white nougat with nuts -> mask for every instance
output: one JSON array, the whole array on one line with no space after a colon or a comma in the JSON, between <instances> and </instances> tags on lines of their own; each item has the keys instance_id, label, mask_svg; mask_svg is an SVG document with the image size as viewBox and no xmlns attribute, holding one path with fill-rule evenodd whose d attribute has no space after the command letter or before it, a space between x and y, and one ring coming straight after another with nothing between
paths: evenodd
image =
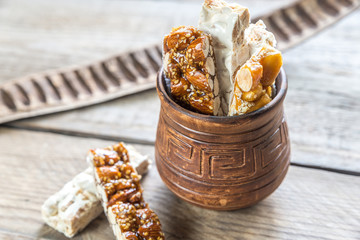
<instances>
[{"instance_id":1,"label":"white nougat with nuts","mask_svg":"<svg viewBox=\"0 0 360 240\"><path fill-rule=\"evenodd\" d=\"M264 93L267 87L273 84L282 64L282 60L281 53L275 49L276 41L274 35L270 32L266 30L266 25L260 20L256 23L251 25L246 29L243 49L249 52L251 57L244 64L239 67L234 76L234 87L230 99L228 116L240 115L255 110L271 101L271 96ZM245 96L242 94L248 94Z\"/></svg>"},{"instance_id":2,"label":"white nougat with nuts","mask_svg":"<svg viewBox=\"0 0 360 240\"><path fill-rule=\"evenodd\" d=\"M248 9L236 4L229 4L221 0L205 0L200 14L199 25L199 29L211 35L213 39L217 73L220 89L222 115L227 115L228 109L228 104L233 86L233 76L238 67L243 64L250 56L248 52L244 51L242 44L244 40L245 29L249 26L250 16Z\"/></svg>"},{"instance_id":3,"label":"white nougat with nuts","mask_svg":"<svg viewBox=\"0 0 360 240\"><path fill-rule=\"evenodd\" d=\"M266 26L262 20L258 20L255 24L250 24L249 27L245 30L244 47L248 49L250 56L254 56L253 55L258 53L264 46L269 45L273 47L276 47L277 42L276 41L275 36L270 32L266 30Z\"/></svg>"},{"instance_id":4,"label":"white nougat with nuts","mask_svg":"<svg viewBox=\"0 0 360 240\"><path fill-rule=\"evenodd\" d=\"M262 63L258 62L256 66L248 62L266 48L267 54L281 54L273 48L276 46L276 41L274 36L271 32L267 31L264 23L260 20L254 24L250 24L250 17L248 9L237 4L229 4L221 0L205 0L200 14L199 29L211 35L213 39L216 64L216 70L220 88L221 107L222 113L217 115L229 115L227 116L240 115L252 111L262 104L257 102L259 94L263 94L264 90L261 86L257 87L260 79L268 77L269 69L274 66L276 69L272 72L276 72L279 65L267 63L268 67L263 69ZM254 74L257 70L257 76L256 80L253 84L249 79L255 79L251 76L251 72L244 68L245 65L254 67ZM249 100L251 94L254 96L252 101L241 99L242 92L238 88L239 83L245 92L253 92L246 95ZM234 107L234 98L243 105ZM280 56L273 60L280 62ZM265 83L264 87L268 86ZM277 76L270 76L275 78Z\"/></svg>"},{"instance_id":5,"label":"white nougat with nuts","mask_svg":"<svg viewBox=\"0 0 360 240\"><path fill-rule=\"evenodd\" d=\"M80 173L67 183L66 183L62 189L47 199L42 206L42 218L51 227L62 233L67 237L71 238L87 226L91 221L97 217L103 212L103 208L101 202L96 193L96 188L93 175L93 171L90 167ZM126 145L129 155L131 164L141 175L147 172L150 161L149 157L140 153L131 145Z\"/></svg>"}]
</instances>

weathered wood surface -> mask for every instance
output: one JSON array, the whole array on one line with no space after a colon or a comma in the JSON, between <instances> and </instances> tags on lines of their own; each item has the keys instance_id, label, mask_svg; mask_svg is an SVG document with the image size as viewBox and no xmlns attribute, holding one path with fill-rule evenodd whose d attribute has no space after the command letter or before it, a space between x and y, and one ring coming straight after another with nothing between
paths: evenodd
<instances>
[{"instance_id":1,"label":"weathered wood surface","mask_svg":"<svg viewBox=\"0 0 360 240\"><path fill-rule=\"evenodd\" d=\"M25 128L36 131L0 128L0 239L65 239L65 237L45 225L40 217L40 207L43 201L86 166L84 156L90 147L105 146L122 139L147 145L137 145L141 152L152 155L159 109L159 102L155 91L151 90L107 103L72 111L12 123L10 127ZM120 52L158 42L171 27L182 24L196 24L201 0L183 1L73 1L69 0L57 1L36 0L32 1L2 0L0 6L0 82L36 72L92 62ZM145 196L155 210L159 212L168 239L360 239L359 177L320 170L291 166L287 178L277 191L263 202L251 208L233 212L217 212L205 210L187 204L178 199L165 188L154 167L144 179ZM289 79L289 89L285 104L292 144L292 163L341 171L356 175L360 173L360 127L357 123L360 116L359 94L360 86L357 81L360 77L360 11L357 11L339 23L305 43L284 54L285 66ZM94 221L77 239L114 239L104 215ZM294 1L245 0L240 2L249 6L253 16L261 14ZM42 132L55 131L63 135Z\"/></svg>"},{"instance_id":2,"label":"weathered wood surface","mask_svg":"<svg viewBox=\"0 0 360 240\"><path fill-rule=\"evenodd\" d=\"M276 192L256 206L242 210L227 212L212 211L193 206L177 198L165 187L153 166L142 181L145 192L145 198L160 216L167 239L271 239L356 239L360 237L360 206L358 202L360 195L360 185L356 183L359 177L291 166L286 179ZM114 142L89 138L73 137L57 134L0 128L0 187L1 191L0 206L0 239L67 239L63 236L44 224L41 218L39 209L44 200L53 193L60 189L64 183L86 167L85 156L88 148L106 146ZM83 233L79 234L75 239L113 239L112 233L103 215L88 226ZM135 145L140 151L153 157L154 150L153 146L147 146Z\"/></svg>"}]
</instances>

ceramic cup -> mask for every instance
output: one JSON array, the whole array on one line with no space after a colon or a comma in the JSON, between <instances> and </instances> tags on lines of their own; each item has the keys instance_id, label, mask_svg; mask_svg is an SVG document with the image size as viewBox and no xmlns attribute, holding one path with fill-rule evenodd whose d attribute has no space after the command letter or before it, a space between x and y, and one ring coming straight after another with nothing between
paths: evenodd
<instances>
[{"instance_id":1,"label":"ceramic cup","mask_svg":"<svg viewBox=\"0 0 360 240\"><path fill-rule=\"evenodd\" d=\"M287 125L284 115L283 103L287 90L287 80L284 70L282 69L276 80L276 86L277 92L275 98L267 105L253 112L241 116L223 117L204 115L185 109L172 100L166 90L165 80L163 70L158 73L157 82L157 90L161 103L161 108L157 131L155 150L156 163L160 176L168 188L180 198L193 204L206 208L220 210L231 210L251 206L268 196L278 187L285 177L289 165L290 155L290 144Z\"/></svg>"}]
</instances>

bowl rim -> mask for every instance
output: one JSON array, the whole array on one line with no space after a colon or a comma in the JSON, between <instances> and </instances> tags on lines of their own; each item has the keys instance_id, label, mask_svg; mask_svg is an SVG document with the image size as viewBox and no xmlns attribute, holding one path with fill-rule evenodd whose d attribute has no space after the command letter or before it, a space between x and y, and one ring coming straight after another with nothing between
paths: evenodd
<instances>
[{"instance_id":1,"label":"bowl rim","mask_svg":"<svg viewBox=\"0 0 360 240\"><path fill-rule=\"evenodd\" d=\"M269 111L279 105L284 99L287 92L288 86L287 77L285 71L283 67L281 67L280 71L276 79L275 84L277 89L275 97L271 102L260 108L252 112L241 115L231 116L216 116L203 114L194 112L183 107L178 104L173 100L171 98L168 94L164 86L164 82L165 76L162 66L159 72L158 70L156 87L158 90L159 95L161 94L166 102L175 110L190 117L195 119L213 122L223 121L227 122L228 121L230 122L238 120L244 120L256 117L265 113Z\"/></svg>"}]
</instances>

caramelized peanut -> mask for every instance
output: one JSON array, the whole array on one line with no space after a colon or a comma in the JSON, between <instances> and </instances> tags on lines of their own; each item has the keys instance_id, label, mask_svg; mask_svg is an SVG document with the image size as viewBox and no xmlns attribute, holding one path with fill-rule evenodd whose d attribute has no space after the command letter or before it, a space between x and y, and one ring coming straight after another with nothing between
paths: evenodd
<instances>
[{"instance_id":1,"label":"caramelized peanut","mask_svg":"<svg viewBox=\"0 0 360 240\"><path fill-rule=\"evenodd\" d=\"M192 68L188 68L185 73L185 76L188 81L196 88L199 89L203 89L209 91L211 90L209 85L208 83L208 79L204 73L196 69Z\"/></svg>"},{"instance_id":2,"label":"caramelized peanut","mask_svg":"<svg viewBox=\"0 0 360 240\"><path fill-rule=\"evenodd\" d=\"M172 49L183 50L187 48L190 43L191 39L189 38L192 36L196 33L196 31L193 27L189 27L181 26L177 28L173 28L172 33L173 34L170 34L165 37L166 43L165 48L168 49ZM165 40L164 43L165 44Z\"/></svg>"},{"instance_id":3,"label":"caramelized peanut","mask_svg":"<svg viewBox=\"0 0 360 240\"><path fill-rule=\"evenodd\" d=\"M186 78L181 77L177 80L174 80L172 84L171 90L171 94L176 97L181 98L182 96L186 96L189 92L187 91L190 86L189 82L185 79Z\"/></svg>"},{"instance_id":4,"label":"caramelized peanut","mask_svg":"<svg viewBox=\"0 0 360 240\"><path fill-rule=\"evenodd\" d=\"M101 181L106 182L110 182L108 181L118 179L121 177L121 173L120 172L116 166L101 166L103 167L98 167L96 170L99 177Z\"/></svg>"},{"instance_id":5,"label":"caramelized peanut","mask_svg":"<svg viewBox=\"0 0 360 240\"><path fill-rule=\"evenodd\" d=\"M189 59L189 63L191 64L193 63L197 63L201 65L204 60L208 56L209 52L210 45L209 44L209 38L206 36L202 36L191 42L191 43L187 48L186 54L186 58Z\"/></svg>"},{"instance_id":6,"label":"caramelized peanut","mask_svg":"<svg viewBox=\"0 0 360 240\"><path fill-rule=\"evenodd\" d=\"M249 111L254 111L264 106L270 102L271 100L271 99L268 94L263 94L265 95L262 95L260 99L256 101L255 100L255 105L251 107Z\"/></svg>"}]
</instances>

